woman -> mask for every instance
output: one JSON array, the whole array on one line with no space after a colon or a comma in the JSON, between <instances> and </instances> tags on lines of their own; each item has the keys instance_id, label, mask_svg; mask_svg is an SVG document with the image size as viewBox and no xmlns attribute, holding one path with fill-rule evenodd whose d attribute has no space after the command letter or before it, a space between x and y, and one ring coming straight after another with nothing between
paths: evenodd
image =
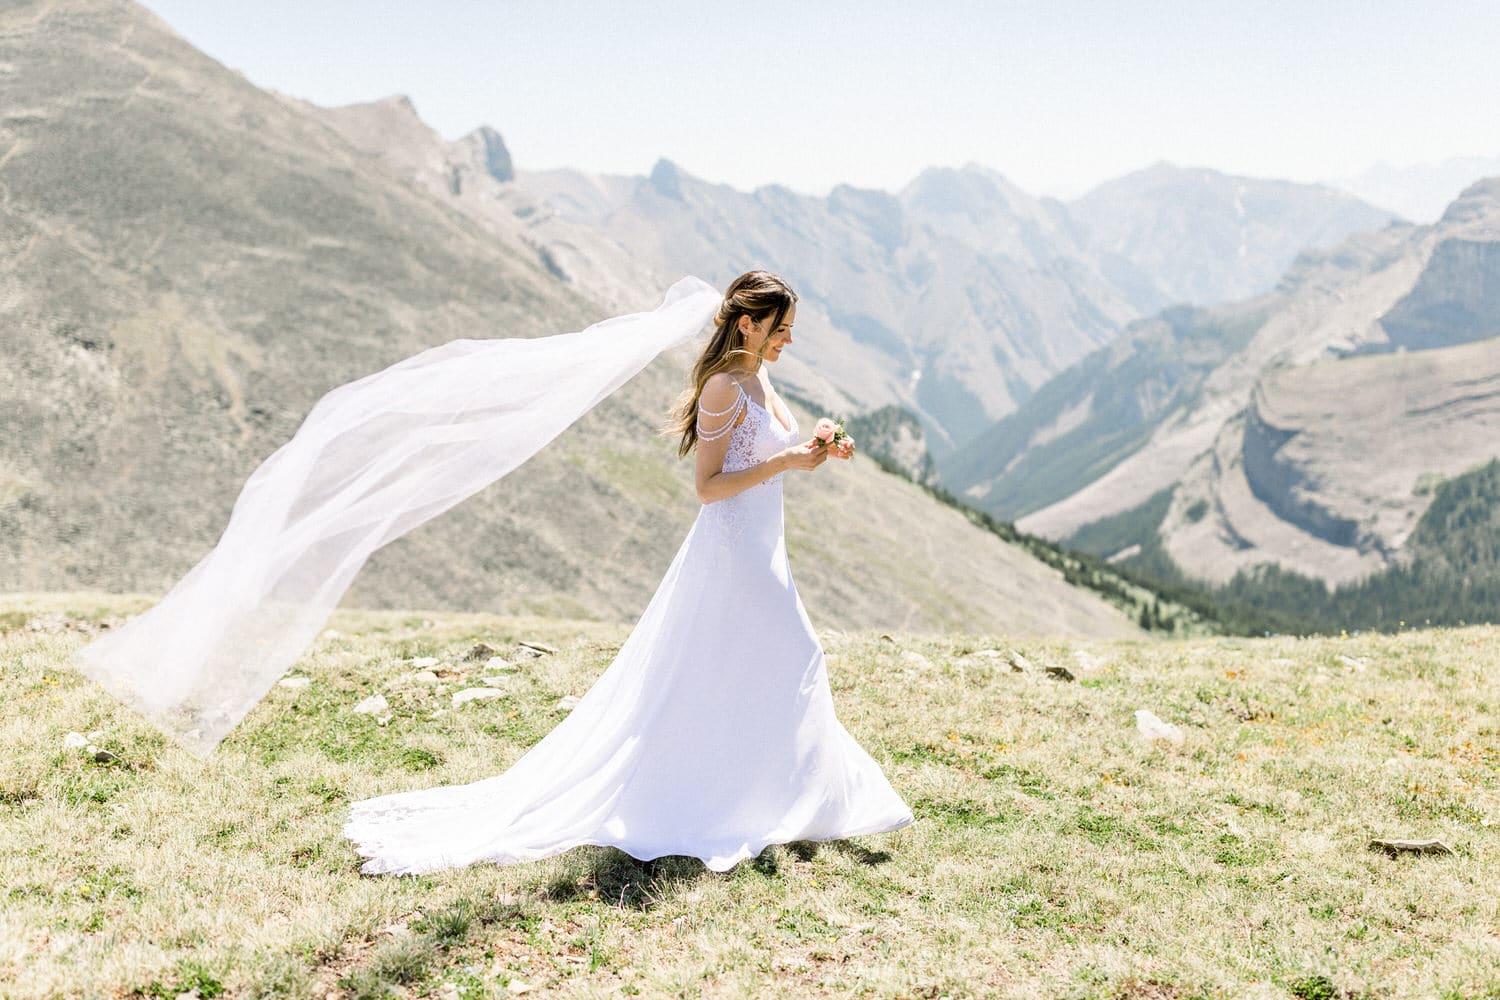
<instances>
[{"instance_id":1,"label":"woman","mask_svg":"<svg viewBox=\"0 0 1500 1000\"><path fill-rule=\"evenodd\" d=\"M669 854L694 856L720 872L778 842L833 839L897 829L913 818L875 763L843 728L834 714L824 656L792 581L784 543L781 476L788 471L814 471L832 454L848 459L854 447L800 440L795 418L775 394L765 370L791 344L797 296L779 277L755 270L733 281L719 306L713 334L693 369L692 382L673 414L682 456L696 449L695 481L703 508L652 600L612 664L562 723L502 775L472 784L396 794L355 802L344 832L364 858L365 873L421 873L480 862L513 863L542 858L585 844L614 846L644 861Z\"/></svg>"}]
</instances>

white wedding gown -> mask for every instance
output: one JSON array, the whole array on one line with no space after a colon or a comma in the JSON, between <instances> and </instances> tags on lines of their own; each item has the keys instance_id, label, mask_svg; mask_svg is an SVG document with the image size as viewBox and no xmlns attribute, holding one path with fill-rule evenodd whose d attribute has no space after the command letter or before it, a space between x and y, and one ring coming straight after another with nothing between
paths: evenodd
<instances>
[{"instance_id":1,"label":"white wedding gown","mask_svg":"<svg viewBox=\"0 0 1500 1000\"><path fill-rule=\"evenodd\" d=\"M834 712L824 655L793 583L785 549L780 476L704 507L637 625L609 668L558 726L502 775L471 784L392 794L356 802L343 831L366 861L364 873L416 874L486 862L507 864L540 859L580 845L612 845L643 861L667 855L694 856L721 872L775 844L803 840L828 840L892 830L911 823L913 816L876 764L845 730ZM752 399L730 439L724 469L734 472L766 459L799 437Z\"/></svg>"}]
</instances>

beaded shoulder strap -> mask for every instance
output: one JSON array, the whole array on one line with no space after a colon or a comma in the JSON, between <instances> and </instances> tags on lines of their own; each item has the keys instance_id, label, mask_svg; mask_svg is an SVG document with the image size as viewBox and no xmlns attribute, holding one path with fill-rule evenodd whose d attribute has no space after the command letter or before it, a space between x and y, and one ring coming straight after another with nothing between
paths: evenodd
<instances>
[{"instance_id":1,"label":"beaded shoulder strap","mask_svg":"<svg viewBox=\"0 0 1500 1000\"><path fill-rule=\"evenodd\" d=\"M712 441L720 439L731 432L747 404L747 395L736 379L734 382L737 394L733 403L725 410L714 412L704 408L700 399L696 421L699 441ZM710 430L705 427L705 416L715 421L719 418L726 418L725 422Z\"/></svg>"}]
</instances>

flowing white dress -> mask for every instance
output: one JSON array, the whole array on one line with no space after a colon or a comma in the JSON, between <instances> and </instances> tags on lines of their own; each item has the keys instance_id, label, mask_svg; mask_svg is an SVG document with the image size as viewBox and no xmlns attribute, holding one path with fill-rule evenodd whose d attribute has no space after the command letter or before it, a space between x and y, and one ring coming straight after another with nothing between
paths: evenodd
<instances>
[{"instance_id":1,"label":"flowing white dress","mask_svg":"<svg viewBox=\"0 0 1500 1000\"><path fill-rule=\"evenodd\" d=\"M416 874L486 862L509 864L539 859L582 845L612 845L643 861L667 855L695 856L721 872L779 842L838 839L901 828L914 818L876 764L842 726L834 712L824 654L793 583L785 548L781 481L779 475L736 495L704 506L640 620L613 662L562 723L501 775L471 784L393 794L355 802L343 832L366 860L363 873ZM744 420L732 431L723 469L735 472L763 461L798 440L796 422L789 428L748 396Z\"/></svg>"}]
</instances>

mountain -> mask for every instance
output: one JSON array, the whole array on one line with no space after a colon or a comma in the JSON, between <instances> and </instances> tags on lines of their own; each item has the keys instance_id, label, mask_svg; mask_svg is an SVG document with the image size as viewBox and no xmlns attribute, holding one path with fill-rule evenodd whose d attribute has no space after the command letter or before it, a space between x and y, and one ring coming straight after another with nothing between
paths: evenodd
<instances>
[{"instance_id":1,"label":"mountain","mask_svg":"<svg viewBox=\"0 0 1500 1000\"><path fill-rule=\"evenodd\" d=\"M1399 167L1381 162L1357 175L1328 182L1333 186L1375 205L1389 209L1414 222L1431 223L1439 219L1447 206L1464 190L1478 180L1500 174L1500 156L1454 158L1436 163Z\"/></svg>"},{"instance_id":2,"label":"mountain","mask_svg":"<svg viewBox=\"0 0 1500 1000\"><path fill-rule=\"evenodd\" d=\"M1121 258L1150 277L1170 302L1205 305L1252 297L1272 290L1300 252L1338 244L1353 233L1378 229L1397 220L1392 214L1326 186L1232 176L1214 170L1159 164L1105 183L1068 205L1069 211L1098 247Z\"/></svg>"},{"instance_id":3,"label":"mountain","mask_svg":"<svg viewBox=\"0 0 1500 1000\"><path fill-rule=\"evenodd\" d=\"M1227 423L1211 448L1188 468L1159 527L1167 555L1196 577L1225 582L1237 571L1268 561L1297 573L1339 584L1359 579L1392 565L1433 499L1434 487L1500 455L1500 339L1494 337L1457 346L1346 358L1264 371L1242 415Z\"/></svg>"},{"instance_id":4,"label":"mountain","mask_svg":"<svg viewBox=\"0 0 1500 1000\"><path fill-rule=\"evenodd\" d=\"M1258 630L1348 632L1364 629L1398 631L1418 625L1449 626L1494 622L1500 605L1500 459L1494 459L1450 478L1421 486L1420 491L1432 498L1394 561L1380 572L1335 587L1270 563L1239 571L1228 583L1215 589L1214 598L1217 608L1229 603L1249 612L1247 617L1258 622Z\"/></svg>"},{"instance_id":5,"label":"mountain","mask_svg":"<svg viewBox=\"0 0 1500 1000\"><path fill-rule=\"evenodd\" d=\"M1020 514L1019 527L1109 554L1125 551L1167 560L1166 569L1219 584L1264 562L1330 583L1351 582L1395 565L1440 484L1500 455L1500 200L1500 178L1471 186L1434 226L1395 226L1355 237L1334 249L1303 254L1272 294L1221 307L1172 309L1130 328L1121 340L1067 371L968 451L939 468L946 486L999 516Z\"/></svg>"},{"instance_id":6,"label":"mountain","mask_svg":"<svg viewBox=\"0 0 1500 1000\"><path fill-rule=\"evenodd\" d=\"M500 133L486 125L451 143L422 121L409 98L399 95L378 101L329 109L286 96L283 100L333 129L359 150L377 157L389 170L450 205L523 254L535 256L548 272L591 300L623 312L652 308L659 291L681 275L667 276L654 272L616 243L603 237L590 227L573 224L515 185L512 159Z\"/></svg>"},{"instance_id":7,"label":"mountain","mask_svg":"<svg viewBox=\"0 0 1500 1000\"><path fill-rule=\"evenodd\" d=\"M1175 230L1119 234L1110 229L1136 208L1191 233L1234 227L1233 247L1202 237L1189 248L1199 272L1187 294L1215 301L1243 287L1270 285L1267 261L1287 261L1302 243L1388 222L1391 216L1325 189L1164 168L1106 186L1075 206L1031 196L998 174L979 166L928 169L896 195L841 186L822 199L771 186L749 193L701 181L664 159L645 177L596 177L573 171L517 172L497 132L485 128L450 144L422 122L408 99L395 97L339 109L297 105L437 198L443 198L507 241L535 252L555 275L616 305L638 305L629 294L691 271L721 283L755 263L784 273L802 293L798 331L816 343L816 353L783 363L782 378L794 393L847 416L898 406L919 420L924 447L943 455L1016 407L1055 373L1109 340L1132 318L1153 312L1182 293L1179 256L1160 249ZM1175 208L1181 188L1197 189L1211 175L1217 188L1249 195L1189 198Z\"/></svg>"},{"instance_id":8,"label":"mountain","mask_svg":"<svg viewBox=\"0 0 1500 1000\"><path fill-rule=\"evenodd\" d=\"M662 273L697 272L721 281L755 263L785 273L804 296L798 325L818 346L818 371L795 366L786 373L797 392L823 402L844 401L860 412L896 405L919 417L933 455L944 456L1020 406L1055 374L1113 339L1124 325L1183 297L1207 303L1234 297L1244 288L1268 289L1305 240L1337 240L1357 230L1385 225L1391 217L1326 189L1214 176L1213 190L1226 196L1188 196L1207 172L1156 171L1103 188L1075 205L1031 196L997 173L977 165L928 169L896 195L841 186L822 199L771 186L749 193L705 182L662 160L647 177L594 177L574 171L518 172L516 183L574 222L595 227ZM1167 242L1185 232L1196 236L1180 255Z\"/></svg>"},{"instance_id":9,"label":"mountain","mask_svg":"<svg viewBox=\"0 0 1500 1000\"><path fill-rule=\"evenodd\" d=\"M1149 447L1163 424L1190 405L1210 373L1247 342L1265 319L1266 303L1252 302L1210 310L1179 306L1131 325L1119 339L1056 376L1019 410L1003 419L940 464L939 476L945 487L1003 520L1023 517L1087 489L1140 449ZM1085 499L1083 521L1115 511L1109 505L1121 497L1103 489L1099 500L1108 508L1095 514ZM1155 492L1151 479L1131 484L1125 497L1139 502ZM1168 451L1189 450L1204 431L1191 427L1186 444L1173 436Z\"/></svg>"},{"instance_id":10,"label":"mountain","mask_svg":"<svg viewBox=\"0 0 1500 1000\"><path fill-rule=\"evenodd\" d=\"M1066 247L1051 245L1045 232L1022 258L997 245L977 246L926 222L902 197L843 186L820 199L773 186L748 193L704 182L663 160L648 177L599 179L570 171L520 172L518 183L576 222L590 224L663 273L697 273L722 284L749 266L765 266L785 275L799 291L798 331L816 354L815 364L788 366L788 383L803 396L836 403L842 397L861 410L899 404L921 418L935 449L947 448L1011 408L1054 371L1108 340L1136 310ZM965 176L980 188L993 187L994 179L972 167Z\"/></svg>"},{"instance_id":11,"label":"mountain","mask_svg":"<svg viewBox=\"0 0 1500 1000\"><path fill-rule=\"evenodd\" d=\"M550 224L504 191L503 143L485 131L439 151L414 127L399 136L410 157L399 163L356 144L323 117L259 89L193 49L148 12L123 0L27 0L0 12L0 66L6 98L0 111L0 331L10 363L0 368L0 590L96 589L160 593L202 557L222 529L241 484L327 389L454 337L528 336L578 328L618 310L585 294L551 252L564 239L577 239L583 267L612 268L588 233ZM675 356L653 366L511 477L376 553L348 595L350 605L461 608L622 620L638 615L696 512L689 468L655 432L683 382L686 359ZM814 618L840 626L1129 635L1136 630L1121 613L903 480L860 460L789 484L789 547ZM367 110L367 135L414 114L388 106ZM632 272L612 286L644 297ZM434 196L429 178L445 179L447 195Z\"/></svg>"}]
</instances>

